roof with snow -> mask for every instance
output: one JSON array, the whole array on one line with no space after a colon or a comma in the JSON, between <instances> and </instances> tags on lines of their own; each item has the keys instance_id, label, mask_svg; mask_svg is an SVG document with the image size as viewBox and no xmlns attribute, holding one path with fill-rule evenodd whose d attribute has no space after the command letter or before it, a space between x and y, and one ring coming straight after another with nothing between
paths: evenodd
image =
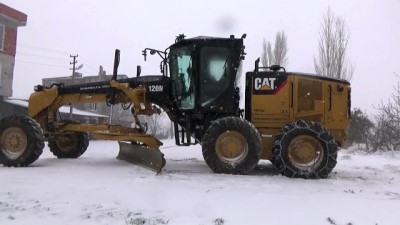
<instances>
[{"instance_id":1,"label":"roof with snow","mask_svg":"<svg viewBox=\"0 0 400 225\"><path fill-rule=\"evenodd\" d=\"M102 117L104 118L109 116L86 111L73 108L73 114L76 115L88 116L95 117ZM3 101L11 104L20 106L28 108L28 102L27 100L19 99L14 99L10 98L8 99L4 99ZM65 113L69 114L70 112L70 108L66 106L63 106L59 108L59 110L61 113Z\"/></svg>"},{"instance_id":2,"label":"roof with snow","mask_svg":"<svg viewBox=\"0 0 400 225\"><path fill-rule=\"evenodd\" d=\"M25 26L27 21L27 15L2 3L0 3L0 18L1 20L5 20L13 23L18 26Z\"/></svg>"}]
</instances>

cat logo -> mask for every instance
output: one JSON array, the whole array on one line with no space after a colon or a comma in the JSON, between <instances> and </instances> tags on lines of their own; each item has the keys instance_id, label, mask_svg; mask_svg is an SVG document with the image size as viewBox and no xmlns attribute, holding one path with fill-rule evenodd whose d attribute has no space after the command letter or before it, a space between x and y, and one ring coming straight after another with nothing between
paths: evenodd
<instances>
[{"instance_id":1,"label":"cat logo","mask_svg":"<svg viewBox=\"0 0 400 225\"><path fill-rule=\"evenodd\" d=\"M276 89L275 84L276 78L264 78L256 77L254 81L254 86L255 90L260 91L272 91Z\"/></svg>"},{"instance_id":2,"label":"cat logo","mask_svg":"<svg viewBox=\"0 0 400 225\"><path fill-rule=\"evenodd\" d=\"M287 76L284 74L266 74L266 76L263 74L259 75L255 75L251 78L252 80L252 93L256 95L274 95L280 92L281 89L286 85L287 81Z\"/></svg>"}]
</instances>

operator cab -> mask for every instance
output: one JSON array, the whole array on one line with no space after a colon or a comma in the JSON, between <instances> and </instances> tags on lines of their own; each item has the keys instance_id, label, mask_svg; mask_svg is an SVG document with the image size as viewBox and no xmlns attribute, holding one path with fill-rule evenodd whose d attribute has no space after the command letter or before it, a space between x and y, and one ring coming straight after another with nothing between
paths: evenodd
<instances>
[{"instance_id":1,"label":"operator cab","mask_svg":"<svg viewBox=\"0 0 400 225\"><path fill-rule=\"evenodd\" d=\"M228 38L219 38L202 36L186 39L184 35L178 35L174 44L164 51L149 48L143 49L143 55L146 61L147 52L149 51L151 55L158 54L162 59L160 66L162 77L158 76L157 79L164 79L163 86L165 87L162 92L153 93L155 97L152 98L151 87L149 90L149 97L156 103L162 105L170 118L174 122L176 145L188 145L197 143L191 141L191 137L195 137L196 141L201 141L206 130L213 121L219 118L230 116L239 116L241 112L239 108L239 89L236 82L238 69L241 61L245 56L243 43L244 35L240 38L236 38L232 35ZM163 102L153 100L162 98Z\"/></svg>"},{"instance_id":2,"label":"operator cab","mask_svg":"<svg viewBox=\"0 0 400 225\"><path fill-rule=\"evenodd\" d=\"M183 111L195 111L220 113L229 114L235 114L238 109L238 94L236 88L236 76L240 61L244 53L243 39L236 39L232 36L229 38L216 38L203 36L187 39L181 36L178 36L176 43L170 46L169 59L170 76L172 81L172 92L173 98L177 101L179 109Z\"/></svg>"}]
</instances>

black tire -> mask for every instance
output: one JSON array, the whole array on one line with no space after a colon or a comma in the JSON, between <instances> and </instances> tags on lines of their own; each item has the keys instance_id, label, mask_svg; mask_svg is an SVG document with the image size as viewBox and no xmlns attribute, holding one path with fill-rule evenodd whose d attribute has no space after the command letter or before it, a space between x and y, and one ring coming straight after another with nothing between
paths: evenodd
<instances>
[{"instance_id":1,"label":"black tire","mask_svg":"<svg viewBox=\"0 0 400 225\"><path fill-rule=\"evenodd\" d=\"M13 115L8 117L4 118L0 121L0 164L7 166L22 167L27 166L36 161L43 152L44 144L44 138L43 131L38 123L30 117L21 115Z\"/></svg>"},{"instance_id":2,"label":"black tire","mask_svg":"<svg viewBox=\"0 0 400 225\"><path fill-rule=\"evenodd\" d=\"M290 177L312 179L326 178L336 165L337 161L337 156L338 146L333 137L333 135L318 122L307 122L303 120L300 120L286 125L276 137L273 150L273 157L272 162L277 167L281 174Z\"/></svg>"},{"instance_id":3,"label":"black tire","mask_svg":"<svg viewBox=\"0 0 400 225\"><path fill-rule=\"evenodd\" d=\"M205 133L202 142L202 150L203 156L208 166L216 173L237 174L247 174L259 163L261 152L261 137L259 133L253 125L247 121L237 117L225 117L212 122L210 126Z\"/></svg>"},{"instance_id":4,"label":"black tire","mask_svg":"<svg viewBox=\"0 0 400 225\"><path fill-rule=\"evenodd\" d=\"M89 137L88 133L84 132L67 132L57 135L52 135L49 137L48 144L50 151L58 158L77 158L81 156L87 149L89 144Z\"/></svg>"}]
</instances>

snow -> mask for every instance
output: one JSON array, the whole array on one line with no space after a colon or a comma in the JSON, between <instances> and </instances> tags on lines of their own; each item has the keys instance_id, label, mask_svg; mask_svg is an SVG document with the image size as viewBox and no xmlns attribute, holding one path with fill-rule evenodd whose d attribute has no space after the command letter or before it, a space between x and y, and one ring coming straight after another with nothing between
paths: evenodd
<instances>
[{"instance_id":1,"label":"snow","mask_svg":"<svg viewBox=\"0 0 400 225\"><path fill-rule=\"evenodd\" d=\"M114 159L118 152L118 143L109 141L92 141L87 152L79 159L56 159L46 147L42 156L30 166L25 168L10 168L0 167L0 225L63 224L79 225L84 224L222 224L302 224L313 225L330 224L345 225L349 224L396 225L400 224L400 217L396 214L400 206L400 152L367 155L354 149L340 151L338 158L338 164L331 175L326 179L318 180L290 179L279 175L274 167L267 161L262 161L253 173L248 176L216 174L209 169L202 158L200 146L176 147L171 140L167 140L161 149L167 160L167 165L159 175L147 169Z\"/></svg>"}]
</instances>

